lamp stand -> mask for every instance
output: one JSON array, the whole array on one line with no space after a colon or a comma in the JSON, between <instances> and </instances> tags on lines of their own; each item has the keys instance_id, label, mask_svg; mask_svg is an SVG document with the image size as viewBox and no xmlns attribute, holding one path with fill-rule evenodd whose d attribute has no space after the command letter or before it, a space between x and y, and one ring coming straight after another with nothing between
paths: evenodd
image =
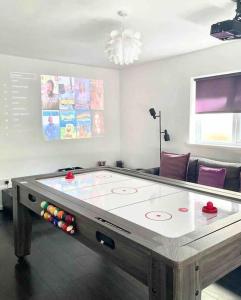
<instances>
[{"instance_id":1,"label":"lamp stand","mask_svg":"<svg viewBox=\"0 0 241 300\"><path fill-rule=\"evenodd\" d=\"M161 111L159 111L159 128L160 142L160 156L161 158L162 144L162 135L161 120Z\"/></svg>"}]
</instances>

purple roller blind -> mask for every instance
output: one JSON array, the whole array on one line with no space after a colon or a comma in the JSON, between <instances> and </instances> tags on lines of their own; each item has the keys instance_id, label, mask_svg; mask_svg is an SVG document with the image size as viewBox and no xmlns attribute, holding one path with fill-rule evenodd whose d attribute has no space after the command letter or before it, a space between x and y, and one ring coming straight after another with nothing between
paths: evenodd
<instances>
[{"instance_id":1,"label":"purple roller blind","mask_svg":"<svg viewBox=\"0 0 241 300\"><path fill-rule=\"evenodd\" d=\"M237 113L241 112L241 74L236 75L228 75L216 77L204 78L200 79L196 79L196 113Z\"/></svg>"}]
</instances>

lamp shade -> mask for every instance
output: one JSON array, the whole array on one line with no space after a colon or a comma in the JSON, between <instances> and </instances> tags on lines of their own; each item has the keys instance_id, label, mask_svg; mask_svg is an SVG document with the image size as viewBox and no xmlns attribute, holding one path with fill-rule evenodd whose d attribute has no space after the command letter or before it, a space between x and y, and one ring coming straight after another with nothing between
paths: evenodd
<instances>
[{"instance_id":1,"label":"lamp shade","mask_svg":"<svg viewBox=\"0 0 241 300\"><path fill-rule=\"evenodd\" d=\"M140 40L141 36L139 32L135 32L129 29L124 29L126 30L115 30L111 32L109 41L107 43L105 51L110 61L116 64L123 65L127 65L132 63L136 60L138 60L140 52L141 52L141 46L142 44Z\"/></svg>"}]
</instances>

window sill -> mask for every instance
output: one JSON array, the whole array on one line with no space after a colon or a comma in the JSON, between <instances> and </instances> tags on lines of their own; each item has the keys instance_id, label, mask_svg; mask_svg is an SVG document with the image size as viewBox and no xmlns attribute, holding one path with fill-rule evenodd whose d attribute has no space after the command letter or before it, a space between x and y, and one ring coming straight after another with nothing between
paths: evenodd
<instances>
[{"instance_id":1,"label":"window sill","mask_svg":"<svg viewBox=\"0 0 241 300\"><path fill-rule=\"evenodd\" d=\"M206 144L192 143L188 142L187 145L195 147L199 147L215 149L219 149L235 151L240 151L241 149L241 145L236 146L232 145L231 146L227 145L218 145Z\"/></svg>"}]
</instances>

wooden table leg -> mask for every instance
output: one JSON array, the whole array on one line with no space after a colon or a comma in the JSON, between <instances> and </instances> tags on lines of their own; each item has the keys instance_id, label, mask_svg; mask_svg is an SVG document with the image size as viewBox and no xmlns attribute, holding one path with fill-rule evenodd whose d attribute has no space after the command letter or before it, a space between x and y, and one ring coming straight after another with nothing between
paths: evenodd
<instances>
[{"instance_id":1,"label":"wooden table leg","mask_svg":"<svg viewBox=\"0 0 241 300\"><path fill-rule=\"evenodd\" d=\"M201 290L199 274L200 273L199 269L199 265L198 263L194 263L189 265L178 268L174 270L174 278L173 283L174 289L174 298L172 299L179 300L183 300L187 299L194 300L201 300Z\"/></svg>"},{"instance_id":2,"label":"wooden table leg","mask_svg":"<svg viewBox=\"0 0 241 300\"><path fill-rule=\"evenodd\" d=\"M199 277L199 268L198 264L193 264L185 266L178 268L174 268L165 264L161 262L156 259L152 259L149 275L149 300L201 300L201 293Z\"/></svg>"},{"instance_id":3,"label":"wooden table leg","mask_svg":"<svg viewBox=\"0 0 241 300\"><path fill-rule=\"evenodd\" d=\"M151 262L149 268L149 281L148 286L149 284L149 300L162 300L167 299L166 290L166 266L157 260L153 258L152 257Z\"/></svg>"},{"instance_id":4,"label":"wooden table leg","mask_svg":"<svg viewBox=\"0 0 241 300\"><path fill-rule=\"evenodd\" d=\"M20 203L20 199L19 190L18 186L14 186L13 189L13 212L14 234L14 238L15 254L20 260L25 256L30 254L31 242L32 223L32 219L30 213L30 212L27 207L26 207Z\"/></svg>"}]
</instances>

